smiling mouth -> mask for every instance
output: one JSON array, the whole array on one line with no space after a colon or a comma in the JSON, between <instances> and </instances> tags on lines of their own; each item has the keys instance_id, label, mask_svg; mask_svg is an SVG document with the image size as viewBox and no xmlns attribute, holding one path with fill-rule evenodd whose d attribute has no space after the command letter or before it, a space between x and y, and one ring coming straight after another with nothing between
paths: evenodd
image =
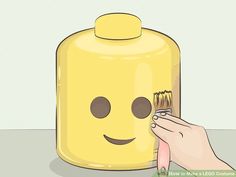
<instances>
[{"instance_id":1,"label":"smiling mouth","mask_svg":"<svg viewBox=\"0 0 236 177\"><path fill-rule=\"evenodd\" d=\"M135 138L129 139L114 139L109 137L104 134L105 135L103 135L106 140L111 143L117 145L124 145L129 143L133 141Z\"/></svg>"}]
</instances>

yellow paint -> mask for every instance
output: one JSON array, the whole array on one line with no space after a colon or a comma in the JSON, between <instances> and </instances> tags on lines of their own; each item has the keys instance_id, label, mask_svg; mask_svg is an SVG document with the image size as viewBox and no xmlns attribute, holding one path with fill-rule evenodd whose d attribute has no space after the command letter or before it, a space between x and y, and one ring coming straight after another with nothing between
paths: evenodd
<instances>
[{"instance_id":1,"label":"yellow paint","mask_svg":"<svg viewBox=\"0 0 236 177\"><path fill-rule=\"evenodd\" d=\"M141 30L141 20L137 17L133 15L127 14L121 14L118 13L114 14L107 14L99 17L95 22L95 26L96 26L95 30L95 34L97 37L109 39L128 39L135 38L140 36L142 31ZM118 21L122 22L122 25L120 25L120 23Z\"/></svg>"},{"instance_id":2,"label":"yellow paint","mask_svg":"<svg viewBox=\"0 0 236 177\"><path fill-rule=\"evenodd\" d=\"M151 114L146 119L138 119L132 114L131 105L134 99L141 96L146 97L152 103L154 92L165 90L171 90L175 95L174 112L179 115L179 85L180 55L178 47L175 42L167 36L152 30L141 28L141 21L135 16L127 14L109 14L99 17L96 21L95 28L88 29L74 34L65 39L59 46L57 52L57 152L62 159L72 164L88 168L112 170L125 170L149 168L155 166L156 152L157 145L155 136L151 133L150 124L152 115L154 111L154 107ZM111 111L109 115L102 119L95 118L90 111L90 105L93 99L99 96L107 97L111 105ZM105 140L103 134L116 139L125 139L136 138L131 143L124 145L114 145Z\"/></svg>"}]
</instances>

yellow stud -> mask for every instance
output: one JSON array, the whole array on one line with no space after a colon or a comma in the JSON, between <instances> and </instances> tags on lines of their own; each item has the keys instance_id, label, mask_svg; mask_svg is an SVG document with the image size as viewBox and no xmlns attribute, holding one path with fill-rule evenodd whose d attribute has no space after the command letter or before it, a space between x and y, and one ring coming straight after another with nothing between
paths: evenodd
<instances>
[{"instance_id":1,"label":"yellow stud","mask_svg":"<svg viewBox=\"0 0 236 177\"><path fill-rule=\"evenodd\" d=\"M95 24L95 35L98 37L108 39L129 39L136 38L140 36L142 31L141 25L141 21L137 16L129 14L123 13L112 13L110 14L106 14L101 16L96 19Z\"/></svg>"}]
</instances>

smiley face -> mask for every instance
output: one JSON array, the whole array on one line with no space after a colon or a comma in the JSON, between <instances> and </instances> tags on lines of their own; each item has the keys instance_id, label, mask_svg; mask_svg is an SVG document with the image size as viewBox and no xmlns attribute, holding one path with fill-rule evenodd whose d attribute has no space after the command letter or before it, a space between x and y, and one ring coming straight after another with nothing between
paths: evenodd
<instances>
[{"instance_id":1,"label":"smiley face","mask_svg":"<svg viewBox=\"0 0 236 177\"><path fill-rule=\"evenodd\" d=\"M93 116L98 119L102 119L107 117L111 110L111 105L108 99L104 97L100 96L95 98L94 98L90 106L90 110ZM133 102L131 108L131 110L133 114L136 118L141 119L147 118L150 113L151 113L152 107L151 103L150 102L147 98L143 97L137 97ZM104 134L103 135L104 139L110 143L116 145L125 145L134 141L136 137L128 139L120 139L109 137L108 135Z\"/></svg>"},{"instance_id":2,"label":"smiley face","mask_svg":"<svg viewBox=\"0 0 236 177\"><path fill-rule=\"evenodd\" d=\"M125 170L149 168L156 166L155 160L157 156L157 140L150 128L152 115L155 111L152 105L153 93L160 90L173 90L175 101L173 110L179 111L179 86L178 82L179 70L179 57L178 48L166 37L146 29L142 31L142 38L138 39L117 41L101 39L94 36L94 29L89 29L71 36L64 41L59 47L57 53L57 152L60 157L66 161L78 166L95 169L116 170ZM143 40L146 41L144 46Z\"/></svg>"}]
</instances>

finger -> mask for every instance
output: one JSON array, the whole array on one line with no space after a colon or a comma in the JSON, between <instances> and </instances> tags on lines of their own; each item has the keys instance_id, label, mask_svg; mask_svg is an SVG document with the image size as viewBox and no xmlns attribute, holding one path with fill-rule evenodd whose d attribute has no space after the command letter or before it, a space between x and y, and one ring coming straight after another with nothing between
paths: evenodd
<instances>
[{"instance_id":1,"label":"finger","mask_svg":"<svg viewBox=\"0 0 236 177\"><path fill-rule=\"evenodd\" d=\"M185 126L190 128L191 124L186 121L182 119L172 115L168 113L158 113L158 112L153 115L156 117L158 117L162 118L167 119L180 125Z\"/></svg>"},{"instance_id":2,"label":"finger","mask_svg":"<svg viewBox=\"0 0 236 177\"><path fill-rule=\"evenodd\" d=\"M160 173L160 170L163 168L168 171L169 170L170 154L170 149L168 143L165 142L161 140L159 141L158 152L157 163L157 167Z\"/></svg>"},{"instance_id":3,"label":"finger","mask_svg":"<svg viewBox=\"0 0 236 177\"><path fill-rule=\"evenodd\" d=\"M172 131L165 128L161 126L156 124L157 123L152 123L151 125L151 129L155 135L159 137L159 138L165 142L168 142L171 137L173 133Z\"/></svg>"},{"instance_id":4,"label":"finger","mask_svg":"<svg viewBox=\"0 0 236 177\"><path fill-rule=\"evenodd\" d=\"M162 118L155 116L153 116L153 119L156 124L165 128L172 131L172 132L176 132L183 131L187 128L189 128L184 125L180 124L168 119Z\"/></svg>"}]
</instances>

